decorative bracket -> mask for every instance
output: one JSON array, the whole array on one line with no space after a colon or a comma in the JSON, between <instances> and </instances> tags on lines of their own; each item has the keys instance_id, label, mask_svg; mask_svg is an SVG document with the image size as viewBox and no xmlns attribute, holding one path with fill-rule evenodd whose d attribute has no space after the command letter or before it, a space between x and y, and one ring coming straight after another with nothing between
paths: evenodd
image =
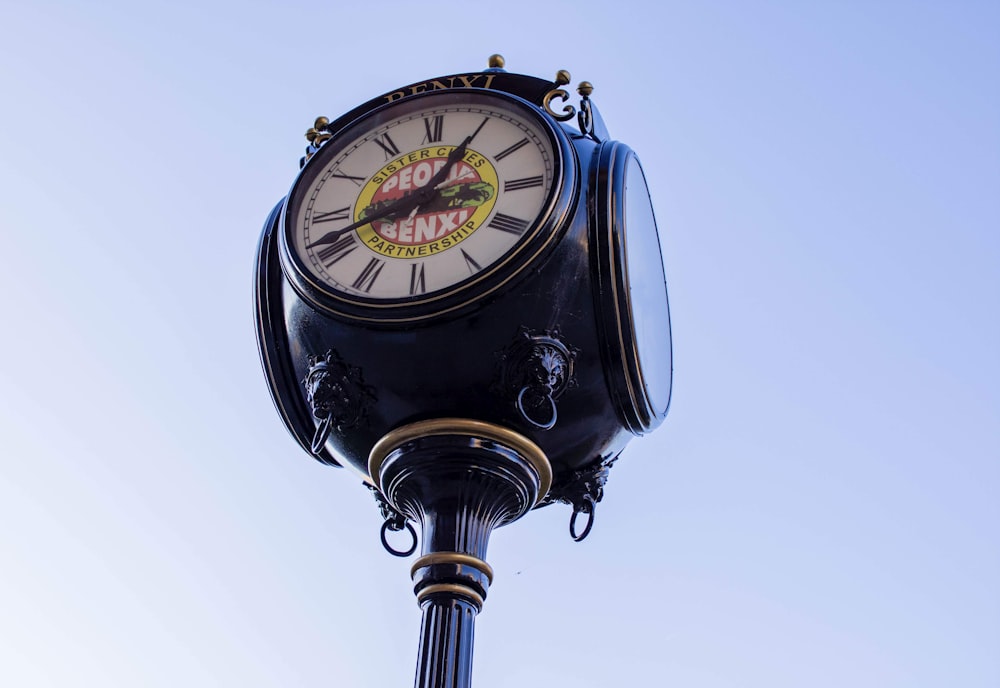
<instances>
[{"instance_id":1,"label":"decorative bracket","mask_svg":"<svg viewBox=\"0 0 1000 688\"><path fill-rule=\"evenodd\" d=\"M564 103L569 99L569 93L561 87L569 83L571 79L570 73L565 70L558 70L552 89L543 96L542 104L545 112L556 120L562 122L568 121L576 114L579 129L582 134L598 142L608 140L610 136L604 121L590 97L594 89L593 85L587 81L581 81L576 90L581 97L579 113L572 105L563 105L562 112L556 112L552 107L552 101L558 99Z\"/></svg>"},{"instance_id":2,"label":"decorative bracket","mask_svg":"<svg viewBox=\"0 0 1000 688\"><path fill-rule=\"evenodd\" d=\"M570 73L565 70L558 70L553 84L554 88L548 92L543 98L542 104L544 109L548 115L561 122L570 120L576 112L574 107L570 105L564 105L561 113L553 110L551 104L553 100L557 98L565 103L569 97L569 93L560 87L569 83L571 79Z\"/></svg>"},{"instance_id":3,"label":"decorative bracket","mask_svg":"<svg viewBox=\"0 0 1000 688\"><path fill-rule=\"evenodd\" d=\"M602 500L604 487L608 479L611 466L617 461L618 455L588 467L575 471L569 479L552 486L542 505L560 502L572 505L573 511L569 526L570 535L574 541L579 542L588 536L593 526L596 504ZM577 517L582 513L588 516L586 525L581 533L576 533Z\"/></svg>"},{"instance_id":4,"label":"decorative bracket","mask_svg":"<svg viewBox=\"0 0 1000 688\"><path fill-rule=\"evenodd\" d=\"M578 350L564 343L561 339L558 330L537 333L522 327L514 342L499 354L499 384L494 387L503 395L512 397L515 408L523 419L537 429L548 430L555 426L558 417L556 401L567 389L575 384L573 373L574 360Z\"/></svg>"},{"instance_id":5,"label":"decorative bracket","mask_svg":"<svg viewBox=\"0 0 1000 688\"><path fill-rule=\"evenodd\" d=\"M313 417L318 421L311 445L312 454L319 456L330 434L334 429L340 434L349 429L358 426L366 419L369 408L375 400L374 389L364 383L361 369L345 362L336 350L330 349L323 356L309 356L309 369L303 381Z\"/></svg>"},{"instance_id":6,"label":"decorative bracket","mask_svg":"<svg viewBox=\"0 0 1000 688\"><path fill-rule=\"evenodd\" d=\"M589 137L598 142L608 140L610 136L602 117L590 98L593 91L593 85L587 81L582 81L576 89L581 97L581 109L578 115L578 125L582 134Z\"/></svg>"}]
</instances>

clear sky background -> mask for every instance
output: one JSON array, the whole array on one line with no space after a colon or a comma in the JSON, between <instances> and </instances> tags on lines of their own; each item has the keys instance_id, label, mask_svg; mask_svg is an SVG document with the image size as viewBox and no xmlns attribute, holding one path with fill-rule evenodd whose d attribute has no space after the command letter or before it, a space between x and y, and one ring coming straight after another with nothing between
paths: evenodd
<instances>
[{"instance_id":1,"label":"clear sky background","mask_svg":"<svg viewBox=\"0 0 1000 688\"><path fill-rule=\"evenodd\" d=\"M312 461L289 437L272 406L257 357L251 302L252 260L264 218L291 185L310 124L405 83L484 67L491 52L506 55L508 70L551 78L562 68L589 82L613 136L636 149L646 169L660 225L672 305L676 375L671 414L655 435L632 442L614 469L590 539L575 545L567 534L568 507L549 507L495 533L488 558L498 574L476 628L475 687L651 685L693 688L993 687L1000 685L1000 76L1000 6L995 2L792 1L411 3L7 2L0 6L0 257L0 683L7 686L342 686L380 688L412 685L419 620L406 562L382 552L377 507L353 475Z\"/></svg>"}]
</instances>

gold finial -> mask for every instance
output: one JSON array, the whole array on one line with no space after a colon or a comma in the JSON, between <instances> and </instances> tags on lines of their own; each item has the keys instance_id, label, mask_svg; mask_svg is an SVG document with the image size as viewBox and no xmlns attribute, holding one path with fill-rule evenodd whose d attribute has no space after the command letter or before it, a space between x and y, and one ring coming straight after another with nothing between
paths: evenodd
<instances>
[{"instance_id":1,"label":"gold finial","mask_svg":"<svg viewBox=\"0 0 1000 688\"><path fill-rule=\"evenodd\" d=\"M503 56L499 54L492 54L488 59L488 67L500 69L504 68L505 64L505 60Z\"/></svg>"},{"instance_id":2,"label":"gold finial","mask_svg":"<svg viewBox=\"0 0 1000 688\"><path fill-rule=\"evenodd\" d=\"M571 79L570 73L566 69L562 69L557 72L555 79L556 86L561 86L570 83Z\"/></svg>"},{"instance_id":3,"label":"gold finial","mask_svg":"<svg viewBox=\"0 0 1000 688\"><path fill-rule=\"evenodd\" d=\"M329 125L330 121L327 117L321 116L315 119L314 126L308 129L305 134L306 139L314 146L318 146L331 137L331 135L325 128Z\"/></svg>"},{"instance_id":4,"label":"gold finial","mask_svg":"<svg viewBox=\"0 0 1000 688\"><path fill-rule=\"evenodd\" d=\"M582 81L578 86L577 90L578 94L585 98L590 96L594 89L593 85L587 81Z\"/></svg>"}]
</instances>

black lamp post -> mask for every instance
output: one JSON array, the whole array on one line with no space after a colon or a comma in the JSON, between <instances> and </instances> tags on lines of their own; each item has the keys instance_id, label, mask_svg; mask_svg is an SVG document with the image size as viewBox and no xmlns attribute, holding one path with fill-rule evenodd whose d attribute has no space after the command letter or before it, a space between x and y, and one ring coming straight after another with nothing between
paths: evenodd
<instances>
[{"instance_id":1,"label":"black lamp post","mask_svg":"<svg viewBox=\"0 0 1000 688\"><path fill-rule=\"evenodd\" d=\"M672 372L669 315L658 235L643 171L634 152L610 138L584 81L578 113L563 88L570 81L566 71L553 82L503 71L503 58L493 56L486 71L431 79L377 97L331 122L321 117L307 134L311 145L289 194L268 217L258 251L255 297L261 359L274 401L285 425L303 448L325 464L351 467L373 491L385 518L381 536L387 549L401 556L412 554L417 543L413 523L420 527L421 556L413 563L413 587L423 613L416 686L469 686L474 622L494 576L485 556L491 531L557 500L571 505L570 535L583 540L591 526L610 466L632 436L652 431L668 412ZM406 529L414 536L414 549L391 549L385 531Z\"/></svg>"}]
</instances>

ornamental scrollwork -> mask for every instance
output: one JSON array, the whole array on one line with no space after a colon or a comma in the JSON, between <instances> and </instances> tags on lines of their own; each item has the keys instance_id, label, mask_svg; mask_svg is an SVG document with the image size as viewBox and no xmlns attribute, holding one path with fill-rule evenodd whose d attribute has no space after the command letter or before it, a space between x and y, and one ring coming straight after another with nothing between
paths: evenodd
<instances>
[{"instance_id":1,"label":"ornamental scrollwork","mask_svg":"<svg viewBox=\"0 0 1000 688\"><path fill-rule=\"evenodd\" d=\"M556 112L552 107L552 100L558 99L564 103L569 99L569 93L560 87L569 83L571 79L570 73L565 70L558 70L553 84L554 88L546 93L542 100L543 107L547 114L558 121L568 121L577 113L573 106L564 104L561 112Z\"/></svg>"},{"instance_id":2,"label":"ornamental scrollwork","mask_svg":"<svg viewBox=\"0 0 1000 688\"><path fill-rule=\"evenodd\" d=\"M596 506L603 498L604 488L609 476L610 469L618 458L617 455L584 468L576 470L568 479L552 486L542 503L544 505L560 502L572 505L573 511L569 526L570 534L573 540L579 542L588 536L593 526ZM582 532L577 532L577 519L580 514L587 515L587 521Z\"/></svg>"},{"instance_id":3,"label":"ornamental scrollwork","mask_svg":"<svg viewBox=\"0 0 1000 688\"><path fill-rule=\"evenodd\" d=\"M315 456L320 454L331 432L342 434L347 430L358 426L366 419L370 407L375 400L374 389L364 383L361 369L345 362L336 350L331 349L321 356L310 356L308 372L302 381L313 416L318 422L310 449Z\"/></svg>"},{"instance_id":4,"label":"ornamental scrollwork","mask_svg":"<svg viewBox=\"0 0 1000 688\"><path fill-rule=\"evenodd\" d=\"M499 353L498 391L509 398L521 418L537 429L548 430L555 426L558 418L557 399L569 388L575 384L574 371L574 359L579 351L563 342L559 330L536 332L522 327L512 344Z\"/></svg>"}]
</instances>

